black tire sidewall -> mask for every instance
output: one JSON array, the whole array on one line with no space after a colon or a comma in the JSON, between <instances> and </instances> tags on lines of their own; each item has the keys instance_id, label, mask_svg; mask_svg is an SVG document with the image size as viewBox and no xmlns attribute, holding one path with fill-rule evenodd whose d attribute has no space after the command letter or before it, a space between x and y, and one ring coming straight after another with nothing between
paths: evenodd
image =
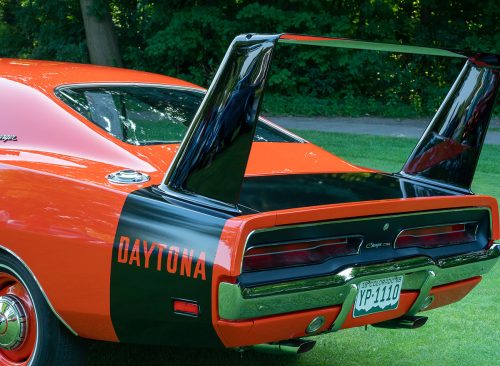
<instances>
[{"instance_id":1,"label":"black tire sidewall","mask_svg":"<svg viewBox=\"0 0 500 366\"><path fill-rule=\"evenodd\" d=\"M76 338L65 328L60 323L49 306L38 284L31 273L27 269L19 260L6 253L0 253L0 272L8 273L18 279L24 286L28 292L35 310L37 329L37 337L34 351L28 365L31 366L46 366L55 365L60 366L74 364L74 362L68 362L71 351L69 344L76 341L69 338Z\"/></svg>"}]
</instances>

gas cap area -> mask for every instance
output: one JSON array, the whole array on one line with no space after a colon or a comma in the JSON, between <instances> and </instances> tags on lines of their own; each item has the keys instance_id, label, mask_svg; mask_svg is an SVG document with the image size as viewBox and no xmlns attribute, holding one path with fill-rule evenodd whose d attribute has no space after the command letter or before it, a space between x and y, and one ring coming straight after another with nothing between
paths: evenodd
<instances>
[{"instance_id":1,"label":"gas cap area","mask_svg":"<svg viewBox=\"0 0 500 366\"><path fill-rule=\"evenodd\" d=\"M135 170L127 169L112 173L107 176L108 181L115 184L138 184L146 182L150 180L149 175L143 173Z\"/></svg>"}]
</instances>

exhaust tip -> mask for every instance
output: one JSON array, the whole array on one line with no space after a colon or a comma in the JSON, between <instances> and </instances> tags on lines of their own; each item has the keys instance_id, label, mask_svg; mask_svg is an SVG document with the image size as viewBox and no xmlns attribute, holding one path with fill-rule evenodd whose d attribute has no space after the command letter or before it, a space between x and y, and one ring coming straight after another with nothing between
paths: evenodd
<instances>
[{"instance_id":1,"label":"exhaust tip","mask_svg":"<svg viewBox=\"0 0 500 366\"><path fill-rule=\"evenodd\" d=\"M289 340L283 341L275 343L263 344L254 345L250 348L256 351L264 353L277 354L282 354L295 355L302 354L308 352L313 349L317 341L298 339L291 339Z\"/></svg>"},{"instance_id":2,"label":"exhaust tip","mask_svg":"<svg viewBox=\"0 0 500 366\"><path fill-rule=\"evenodd\" d=\"M422 316L404 316L399 318L386 321L380 323L372 324L373 327L391 329L399 329L403 328L408 329L416 329L421 327L427 323L428 317Z\"/></svg>"},{"instance_id":3,"label":"exhaust tip","mask_svg":"<svg viewBox=\"0 0 500 366\"><path fill-rule=\"evenodd\" d=\"M412 324L411 329L416 329L421 327L427 323L428 317L420 316L418 317L412 317L414 318Z\"/></svg>"},{"instance_id":4,"label":"exhaust tip","mask_svg":"<svg viewBox=\"0 0 500 366\"><path fill-rule=\"evenodd\" d=\"M297 351L297 354L302 354L308 352L313 349L316 343L316 341L312 341L308 340L309 341L303 341L303 342L299 347Z\"/></svg>"}]
</instances>

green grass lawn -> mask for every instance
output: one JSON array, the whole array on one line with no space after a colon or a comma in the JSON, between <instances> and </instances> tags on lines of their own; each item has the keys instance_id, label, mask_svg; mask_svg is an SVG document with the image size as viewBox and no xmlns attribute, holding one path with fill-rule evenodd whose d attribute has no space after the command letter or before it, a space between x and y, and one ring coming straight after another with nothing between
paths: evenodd
<instances>
[{"instance_id":1,"label":"green grass lawn","mask_svg":"<svg viewBox=\"0 0 500 366\"><path fill-rule=\"evenodd\" d=\"M424 327L416 330L388 330L369 327L352 329L317 337L317 345L311 352L297 357L268 355L251 352L241 354L228 350L180 349L98 343L92 346L88 365L104 366L119 365L167 365L171 366L202 365L228 366L233 365L285 365L289 366L380 365L500 365L500 293L498 287L500 283L500 265L497 265L473 291L471 295L459 303L424 313L430 319ZM416 142L411 139L378 137L307 131L296 131L299 135L356 164L387 171L398 171ZM474 185L474 192L500 197L500 146L487 145L483 150Z\"/></svg>"}]
</instances>

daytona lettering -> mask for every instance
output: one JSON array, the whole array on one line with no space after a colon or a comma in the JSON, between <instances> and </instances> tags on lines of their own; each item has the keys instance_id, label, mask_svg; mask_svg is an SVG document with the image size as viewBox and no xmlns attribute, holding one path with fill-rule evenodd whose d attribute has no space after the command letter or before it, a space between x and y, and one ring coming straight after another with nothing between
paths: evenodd
<instances>
[{"instance_id":1,"label":"daytona lettering","mask_svg":"<svg viewBox=\"0 0 500 366\"><path fill-rule=\"evenodd\" d=\"M175 274L196 279L206 280L205 265L206 254L202 250L195 258L193 249L183 248L173 245L168 245L154 242L150 244L145 240L137 238L132 242L130 238L126 236L121 236L119 244L117 262L122 264L133 265L149 269L154 269L158 271L165 271L166 273Z\"/></svg>"}]
</instances>

